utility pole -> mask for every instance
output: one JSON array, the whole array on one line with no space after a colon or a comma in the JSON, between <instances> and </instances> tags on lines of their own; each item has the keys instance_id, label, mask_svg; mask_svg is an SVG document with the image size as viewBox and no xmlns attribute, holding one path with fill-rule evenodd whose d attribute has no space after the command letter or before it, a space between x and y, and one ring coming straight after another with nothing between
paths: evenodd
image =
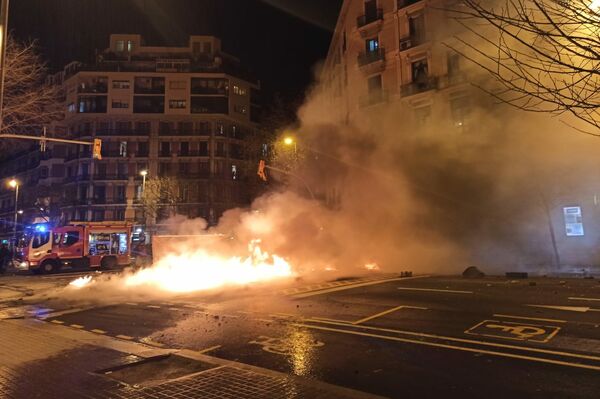
<instances>
[{"instance_id":1,"label":"utility pole","mask_svg":"<svg viewBox=\"0 0 600 399\"><path fill-rule=\"evenodd\" d=\"M2 131L3 121L3 112L4 90L4 86L6 66L6 50L8 38L8 27L7 29L8 22L9 4L9 0L0 0L0 70L0 131Z\"/></svg>"}]
</instances>

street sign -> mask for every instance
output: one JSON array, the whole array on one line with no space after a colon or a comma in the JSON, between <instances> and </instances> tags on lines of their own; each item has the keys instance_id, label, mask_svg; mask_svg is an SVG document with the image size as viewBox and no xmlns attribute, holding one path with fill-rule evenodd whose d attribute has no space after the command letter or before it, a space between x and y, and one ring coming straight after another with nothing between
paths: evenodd
<instances>
[{"instance_id":1,"label":"street sign","mask_svg":"<svg viewBox=\"0 0 600 399\"><path fill-rule=\"evenodd\" d=\"M486 320L465 331L466 334L475 335L514 340L538 342L544 343L550 341L559 331L561 327L552 326L548 326L492 320Z\"/></svg>"}]
</instances>

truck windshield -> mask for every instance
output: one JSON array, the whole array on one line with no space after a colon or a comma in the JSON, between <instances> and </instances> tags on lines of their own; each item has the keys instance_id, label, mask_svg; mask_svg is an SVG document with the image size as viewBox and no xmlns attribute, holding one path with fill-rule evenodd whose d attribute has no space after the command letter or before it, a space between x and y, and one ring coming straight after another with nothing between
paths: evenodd
<instances>
[{"instance_id":1,"label":"truck windshield","mask_svg":"<svg viewBox=\"0 0 600 399\"><path fill-rule=\"evenodd\" d=\"M32 240L32 248L36 249L48 243L50 239L51 232L47 231L48 232L37 232L33 235Z\"/></svg>"}]
</instances>

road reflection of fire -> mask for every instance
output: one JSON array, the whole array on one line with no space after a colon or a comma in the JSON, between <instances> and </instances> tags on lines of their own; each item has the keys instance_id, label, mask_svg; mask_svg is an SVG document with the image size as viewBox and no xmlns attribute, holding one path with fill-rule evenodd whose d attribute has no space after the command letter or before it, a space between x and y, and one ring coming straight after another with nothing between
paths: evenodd
<instances>
[{"instance_id":1,"label":"road reflection of fire","mask_svg":"<svg viewBox=\"0 0 600 399\"><path fill-rule=\"evenodd\" d=\"M152 286L164 291L180 293L200 291L228 285L240 285L293 276L291 265L281 257L263 252L259 245L261 240L252 240L248 246L250 254L247 258L235 257L228 257L216 254L212 254L203 249L192 249L183 253L169 255L161 259L150 268L143 269L125 278L126 287Z\"/></svg>"}]
</instances>

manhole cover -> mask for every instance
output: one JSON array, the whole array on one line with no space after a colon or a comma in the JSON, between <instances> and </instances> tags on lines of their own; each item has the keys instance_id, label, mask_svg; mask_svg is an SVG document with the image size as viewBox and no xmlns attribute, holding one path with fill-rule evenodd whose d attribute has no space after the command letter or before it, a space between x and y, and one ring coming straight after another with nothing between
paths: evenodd
<instances>
[{"instance_id":1,"label":"manhole cover","mask_svg":"<svg viewBox=\"0 0 600 399\"><path fill-rule=\"evenodd\" d=\"M177 378L218 367L216 365L182 357L173 355L166 355L145 359L138 362L99 371L98 373L127 384L138 386L154 386Z\"/></svg>"}]
</instances>

